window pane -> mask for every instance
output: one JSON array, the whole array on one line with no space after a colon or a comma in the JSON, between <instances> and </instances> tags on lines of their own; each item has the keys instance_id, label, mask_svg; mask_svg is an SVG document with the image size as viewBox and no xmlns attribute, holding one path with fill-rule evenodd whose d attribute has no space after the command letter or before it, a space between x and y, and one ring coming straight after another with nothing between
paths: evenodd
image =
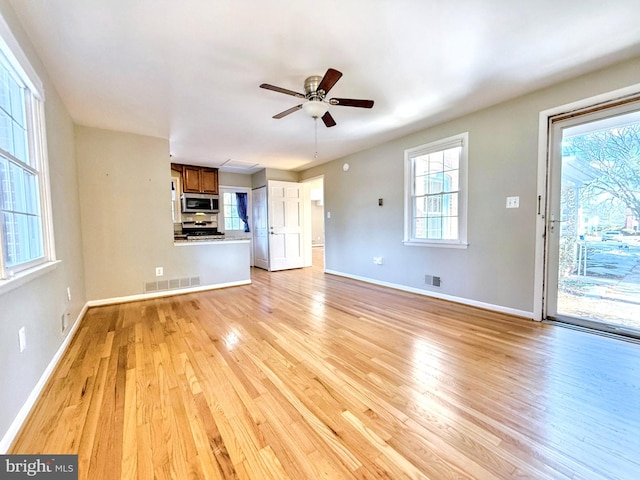
<instances>
[{"instance_id":1,"label":"window pane","mask_svg":"<svg viewBox=\"0 0 640 480\"><path fill-rule=\"evenodd\" d=\"M453 193L451 194L445 194L441 196L442 203L441 210L442 215L447 216L458 216L458 193Z\"/></svg>"},{"instance_id":2,"label":"window pane","mask_svg":"<svg viewBox=\"0 0 640 480\"><path fill-rule=\"evenodd\" d=\"M8 84L9 78L9 74L7 70L0 63L0 109L1 109L7 112L11 112L11 107L10 96L11 92Z\"/></svg>"},{"instance_id":3,"label":"window pane","mask_svg":"<svg viewBox=\"0 0 640 480\"><path fill-rule=\"evenodd\" d=\"M434 152L429 155L429 172L434 173L443 171L443 152Z\"/></svg>"},{"instance_id":4,"label":"window pane","mask_svg":"<svg viewBox=\"0 0 640 480\"><path fill-rule=\"evenodd\" d=\"M29 260L40 258L44 255L44 251L42 229L42 225L40 217L31 215L31 216L26 217L28 221L29 243Z\"/></svg>"},{"instance_id":5,"label":"window pane","mask_svg":"<svg viewBox=\"0 0 640 480\"><path fill-rule=\"evenodd\" d=\"M415 199L414 206L414 217L420 217L425 215L428 211L428 197L418 197Z\"/></svg>"},{"instance_id":6,"label":"window pane","mask_svg":"<svg viewBox=\"0 0 640 480\"><path fill-rule=\"evenodd\" d=\"M37 184L37 177L33 174L29 172L24 172L24 185L25 207L25 212L34 215L39 215L40 209L39 194Z\"/></svg>"},{"instance_id":7,"label":"window pane","mask_svg":"<svg viewBox=\"0 0 640 480\"><path fill-rule=\"evenodd\" d=\"M459 161L462 148L460 147L456 147L444 151L444 161L443 170L459 170Z\"/></svg>"},{"instance_id":8,"label":"window pane","mask_svg":"<svg viewBox=\"0 0 640 480\"><path fill-rule=\"evenodd\" d=\"M19 264L27 262L42 257L43 251L42 235L40 218L35 216L5 212L3 214L3 225L4 251L6 266L10 268Z\"/></svg>"},{"instance_id":9,"label":"window pane","mask_svg":"<svg viewBox=\"0 0 640 480\"><path fill-rule=\"evenodd\" d=\"M11 108L10 112L13 119L20 128L24 129L26 123L25 120L25 110L24 91L10 76L9 81Z\"/></svg>"},{"instance_id":10,"label":"window pane","mask_svg":"<svg viewBox=\"0 0 640 480\"><path fill-rule=\"evenodd\" d=\"M13 133L12 129L11 120L7 112L0 109L0 148L8 152L13 154Z\"/></svg>"},{"instance_id":11,"label":"window pane","mask_svg":"<svg viewBox=\"0 0 640 480\"><path fill-rule=\"evenodd\" d=\"M427 232L428 238L433 239L442 239L442 217L427 217Z\"/></svg>"},{"instance_id":12,"label":"window pane","mask_svg":"<svg viewBox=\"0 0 640 480\"><path fill-rule=\"evenodd\" d=\"M13 136L12 141L14 150L12 152L15 157L23 161L28 164L27 147L27 137L26 132L21 126L16 123L13 123L12 128L12 132Z\"/></svg>"},{"instance_id":13,"label":"window pane","mask_svg":"<svg viewBox=\"0 0 640 480\"><path fill-rule=\"evenodd\" d=\"M444 178L445 186L444 190L448 192L455 192L459 191L459 170L449 171L444 173Z\"/></svg>"},{"instance_id":14,"label":"window pane","mask_svg":"<svg viewBox=\"0 0 640 480\"><path fill-rule=\"evenodd\" d=\"M413 237L417 239L427 239L426 222L426 217L416 217L414 221L415 229L414 227Z\"/></svg>"},{"instance_id":15,"label":"window pane","mask_svg":"<svg viewBox=\"0 0 640 480\"><path fill-rule=\"evenodd\" d=\"M427 197L427 211L431 216L435 215L442 214L443 209L442 202L442 195L435 195L433 196Z\"/></svg>"},{"instance_id":16,"label":"window pane","mask_svg":"<svg viewBox=\"0 0 640 480\"><path fill-rule=\"evenodd\" d=\"M420 156L413 159L414 168L414 172L415 176L422 176L428 173L429 160L428 156Z\"/></svg>"},{"instance_id":17,"label":"window pane","mask_svg":"<svg viewBox=\"0 0 640 480\"><path fill-rule=\"evenodd\" d=\"M15 264L16 254L15 250L16 246L15 223L13 218L13 214L4 212L2 215L3 252L5 261L8 267Z\"/></svg>"},{"instance_id":18,"label":"window pane","mask_svg":"<svg viewBox=\"0 0 640 480\"><path fill-rule=\"evenodd\" d=\"M428 194L441 193L444 189L444 174L441 172L429 175L428 180Z\"/></svg>"},{"instance_id":19,"label":"window pane","mask_svg":"<svg viewBox=\"0 0 640 480\"><path fill-rule=\"evenodd\" d=\"M448 240L454 240L458 238L458 217L443 217L442 220L443 229L442 234L442 238Z\"/></svg>"},{"instance_id":20,"label":"window pane","mask_svg":"<svg viewBox=\"0 0 640 480\"><path fill-rule=\"evenodd\" d=\"M0 210L6 210L10 207L8 207L10 199L10 190L11 192L9 181L10 181L9 172L9 166L8 161L4 158L0 157Z\"/></svg>"}]
</instances>

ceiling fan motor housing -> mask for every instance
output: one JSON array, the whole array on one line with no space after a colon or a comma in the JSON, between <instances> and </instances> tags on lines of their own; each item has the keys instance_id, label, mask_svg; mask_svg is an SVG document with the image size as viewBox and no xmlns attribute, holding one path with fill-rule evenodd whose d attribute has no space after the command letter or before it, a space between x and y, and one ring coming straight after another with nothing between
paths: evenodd
<instances>
[{"instance_id":1,"label":"ceiling fan motor housing","mask_svg":"<svg viewBox=\"0 0 640 480\"><path fill-rule=\"evenodd\" d=\"M324 99L325 93L323 90L317 91L318 87L323 77L321 76L311 76L307 77L304 83L304 89L306 96L307 100L317 100L321 101Z\"/></svg>"}]
</instances>

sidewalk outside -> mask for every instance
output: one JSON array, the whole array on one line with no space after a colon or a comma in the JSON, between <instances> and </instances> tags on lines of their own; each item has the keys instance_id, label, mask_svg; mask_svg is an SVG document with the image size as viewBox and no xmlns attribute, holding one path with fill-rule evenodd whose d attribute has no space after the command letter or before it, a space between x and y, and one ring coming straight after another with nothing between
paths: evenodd
<instances>
[{"instance_id":1,"label":"sidewalk outside","mask_svg":"<svg viewBox=\"0 0 640 480\"><path fill-rule=\"evenodd\" d=\"M558 298L559 313L631 327L640 330L640 238L631 238L621 242L587 242L587 262L586 275L572 275L561 280Z\"/></svg>"}]
</instances>

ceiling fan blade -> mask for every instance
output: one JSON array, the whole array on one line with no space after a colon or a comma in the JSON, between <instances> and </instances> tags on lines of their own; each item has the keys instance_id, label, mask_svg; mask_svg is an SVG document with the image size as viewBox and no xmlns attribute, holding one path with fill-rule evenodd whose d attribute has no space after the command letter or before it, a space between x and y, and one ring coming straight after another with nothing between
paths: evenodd
<instances>
[{"instance_id":1,"label":"ceiling fan blade","mask_svg":"<svg viewBox=\"0 0 640 480\"><path fill-rule=\"evenodd\" d=\"M260 85L260 88L271 90L277 92L294 96L300 98L305 98L304 94L300 93L280 87L275 86L268 84L264 83Z\"/></svg>"},{"instance_id":2,"label":"ceiling fan blade","mask_svg":"<svg viewBox=\"0 0 640 480\"><path fill-rule=\"evenodd\" d=\"M332 116L331 115L328 111L321 117L326 127L332 127L336 125L336 123Z\"/></svg>"},{"instance_id":3,"label":"ceiling fan blade","mask_svg":"<svg viewBox=\"0 0 640 480\"><path fill-rule=\"evenodd\" d=\"M292 113L301 109L302 109L302 104L295 106L277 114L272 117L272 118L276 119L280 119Z\"/></svg>"},{"instance_id":4,"label":"ceiling fan blade","mask_svg":"<svg viewBox=\"0 0 640 480\"><path fill-rule=\"evenodd\" d=\"M329 68L325 74L317 88L317 90L323 90L326 95L329 91L337 82L341 77L342 73L334 69Z\"/></svg>"},{"instance_id":5,"label":"ceiling fan blade","mask_svg":"<svg viewBox=\"0 0 640 480\"><path fill-rule=\"evenodd\" d=\"M345 99L347 98L333 98L329 101L331 105L349 106L352 107L368 108L372 108L374 104L374 100Z\"/></svg>"}]
</instances>

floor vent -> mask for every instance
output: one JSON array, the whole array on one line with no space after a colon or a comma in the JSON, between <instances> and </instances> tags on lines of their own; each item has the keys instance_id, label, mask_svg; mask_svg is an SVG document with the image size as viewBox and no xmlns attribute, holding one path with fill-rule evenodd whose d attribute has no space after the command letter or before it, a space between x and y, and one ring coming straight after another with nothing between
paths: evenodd
<instances>
[{"instance_id":1,"label":"floor vent","mask_svg":"<svg viewBox=\"0 0 640 480\"><path fill-rule=\"evenodd\" d=\"M425 275L425 282L426 284L431 286L440 287L441 285L441 279L439 276Z\"/></svg>"},{"instance_id":2,"label":"floor vent","mask_svg":"<svg viewBox=\"0 0 640 480\"><path fill-rule=\"evenodd\" d=\"M144 283L144 293L150 293L169 290L176 290L182 288L187 288L196 286L200 286L200 276L196 276L192 277L188 277L175 279L154 281Z\"/></svg>"}]
</instances>

